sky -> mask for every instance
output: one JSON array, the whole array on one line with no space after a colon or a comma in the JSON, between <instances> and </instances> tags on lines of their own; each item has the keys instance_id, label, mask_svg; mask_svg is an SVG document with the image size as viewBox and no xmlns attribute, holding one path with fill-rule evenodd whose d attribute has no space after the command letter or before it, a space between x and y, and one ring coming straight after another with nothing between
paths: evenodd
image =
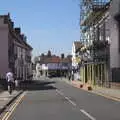
<instances>
[{"instance_id":1,"label":"sky","mask_svg":"<svg viewBox=\"0 0 120 120\"><path fill-rule=\"evenodd\" d=\"M15 27L21 27L21 31L27 36L28 42L33 48L33 53L32 51L33 56L36 56L41 54L42 53L47 53L48 50L51 50L53 54L55 54L60 55L61 53L70 54L71 54L72 45L73 41L78 40L80 39L79 20L80 13L79 4L79 0L2 0L0 4L0 14L6 14L9 12L12 19L14 21Z\"/></svg>"}]
</instances>

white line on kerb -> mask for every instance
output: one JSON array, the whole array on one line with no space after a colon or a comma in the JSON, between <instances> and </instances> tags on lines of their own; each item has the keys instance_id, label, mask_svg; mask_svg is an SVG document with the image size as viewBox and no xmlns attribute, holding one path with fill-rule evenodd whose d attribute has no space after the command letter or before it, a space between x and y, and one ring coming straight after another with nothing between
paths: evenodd
<instances>
[{"instance_id":1,"label":"white line on kerb","mask_svg":"<svg viewBox=\"0 0 120 120\"><path fill-rule=\"evenodd\" d=\"M81 112L85 115L92 120L97 120L93 117L88 113L84 110L82 109L80 109L80 113Z\"/></svg>"}]
</instances>

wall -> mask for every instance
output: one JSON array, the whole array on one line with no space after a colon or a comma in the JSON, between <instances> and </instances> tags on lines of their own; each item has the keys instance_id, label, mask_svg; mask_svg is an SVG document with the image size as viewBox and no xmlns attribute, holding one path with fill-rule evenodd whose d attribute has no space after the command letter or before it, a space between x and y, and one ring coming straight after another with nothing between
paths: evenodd
<instances>
[{"instance_id":1,"label":"wall","mask_svg":"<svg viewBox=\"0 0 120 120\"><path fill-rule=\"evenodd\" d=\"M111 22L110 27L110 39L111 43L110 48L110 67L113 68L119 68L120 66L120 61L119 46L119 37L118 24L116 20L114 18L117 13L118 13L119 9L119 5L120 1L118 0L113 0L110 8L110 17L111 17L110 21L111 19L110 24Z\"/></svg>"},{"instance_id":2,"label":"wall","mask_svg":"<svg viewBox=\"0 0 120 120\"><path fill-rule=\"evenodd\" d=\"M1 41L0 46L0 75L4 77L5 77L5 75L8 70L8 29L7 25L3 24L3 20L4 19L0 18L0 43Z\"/></svg>"},{"instance_id":3,"label":"wall","mask_svg":"<svg viewBox=\"0 0 120 120\"><path fill-rule=\"evenodd\" d=\"M111 6L110 9L110 17L111 17L110 21L111 19L110 24L111 22L110 27L110 42L111 40L110 49L110 61L111 73L112 73L111 75L112 81L117 82L119 82L120 80L118 76L119 76L120 72L120 57L119 46L120 48L119 44L120 40L119 35L120 34L119 31L119 26L117 20L116 21L115 17L120 11L119 4L120 6L120 0L112 0Z\"/></svg>"}]
</instances>

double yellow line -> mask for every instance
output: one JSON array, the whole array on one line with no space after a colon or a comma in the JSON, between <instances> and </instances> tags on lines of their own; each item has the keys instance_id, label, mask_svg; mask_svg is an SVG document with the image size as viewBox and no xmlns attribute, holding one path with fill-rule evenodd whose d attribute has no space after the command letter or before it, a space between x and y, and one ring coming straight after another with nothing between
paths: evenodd
<instances>
[{"instance_id":1,"label":"double yellow line","mask_svg":"<svg viewBox=\"0 0 120 120\"><path fill-rule=\"evenodd\" d=\"M18 105L22 100L26 94L26 92L24 92L16 101L9 109L7 113L6 111L6 113L1 120L8 120L9 118L12 114Z\"/></svg>"}]
</instances>

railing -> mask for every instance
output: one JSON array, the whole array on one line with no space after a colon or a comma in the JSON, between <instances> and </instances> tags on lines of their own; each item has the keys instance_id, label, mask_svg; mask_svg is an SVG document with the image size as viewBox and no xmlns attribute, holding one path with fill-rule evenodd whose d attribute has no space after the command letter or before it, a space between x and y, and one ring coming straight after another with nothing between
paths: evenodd
<instances>
[{"instance_id":1,"label":"railing","mask_svg":"<svg viewBox=\"0 0 120 120\"><path fill-rule=\"evenodd\" d=\"M0 89L5 90L7 90L7 82L5 78L0 78Z\"/></svg>"}]
</instances>

